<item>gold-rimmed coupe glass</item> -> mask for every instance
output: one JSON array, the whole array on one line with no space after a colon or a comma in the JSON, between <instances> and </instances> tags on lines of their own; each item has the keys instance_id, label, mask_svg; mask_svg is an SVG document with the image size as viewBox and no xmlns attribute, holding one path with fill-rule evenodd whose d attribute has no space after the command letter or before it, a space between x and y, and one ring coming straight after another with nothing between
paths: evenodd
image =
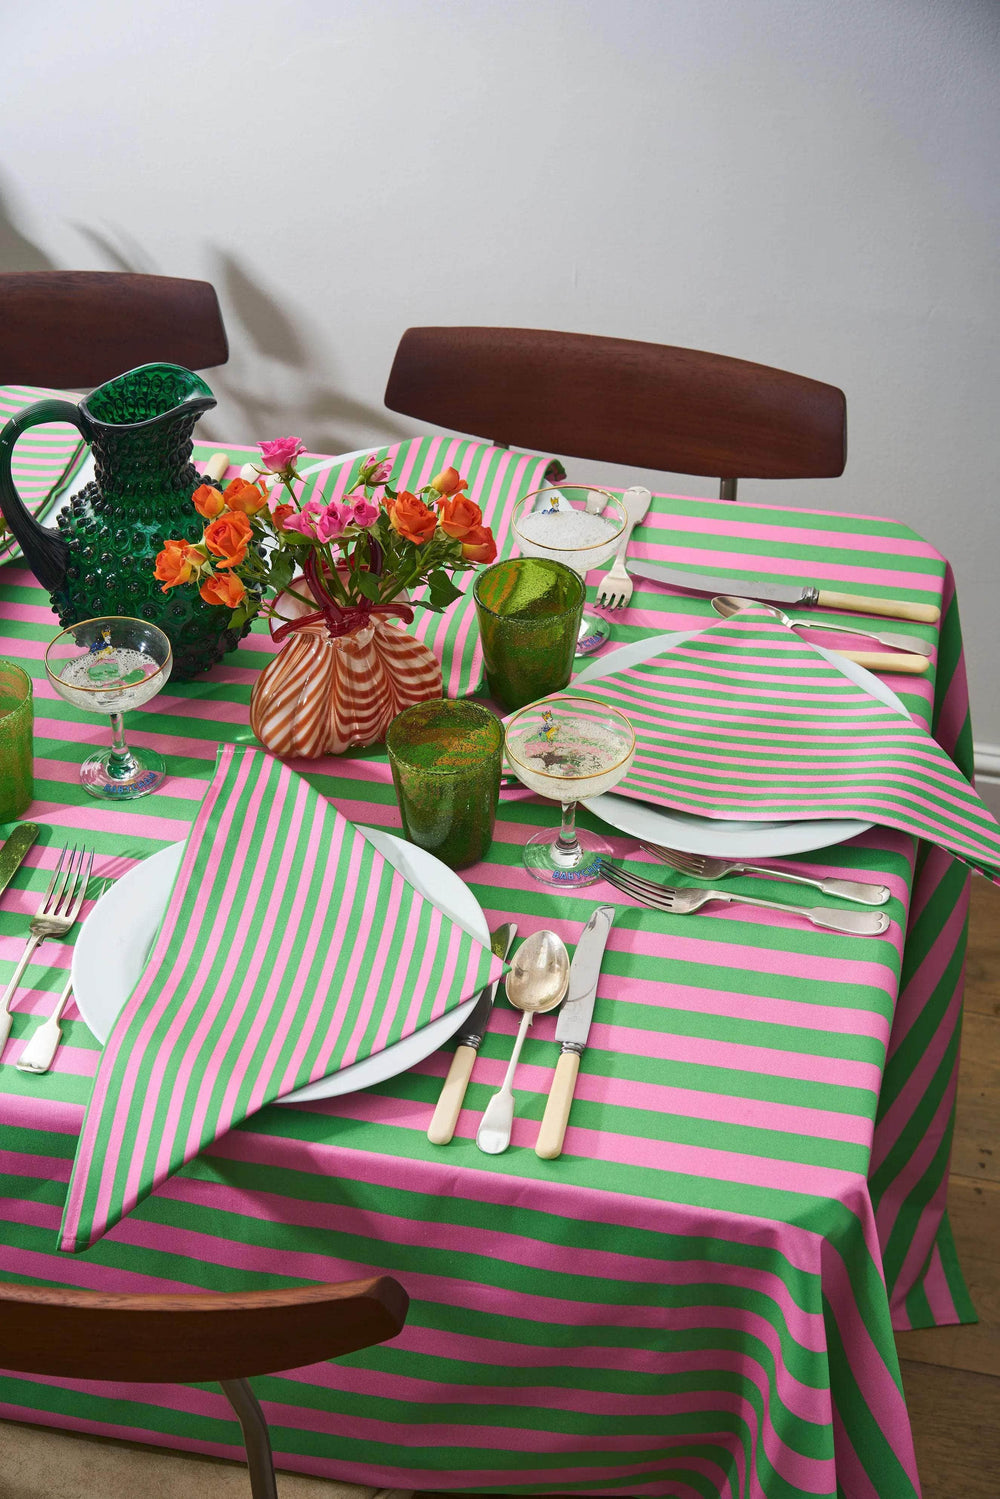
<instances>
[{"instance_id":1,"label":"gold-rimmed coupe glass","mask_svg":"<svg viewBox=\"0 0 1000 1499\"><path fill-rule=\"evenodd\" d=\"M625 777L634 758L637 743L634 730L627 717L609 705L567 693L527 706L511 716L505 724L505 754L512 771L528 789L561 803L562 815L560 826L544 829L527 841L522 863L537 880L551 886L581 886L601 879L601 860L611 854L610 845L600 836L576 827L576 802L607 793Z\"/></svg>"},{"instance_id":2,"label":"gold-rimmed coupe glass","mask_svg":"<svg viewBox=\"0 0 1000 1499\"><path fill-rule=\"evenodd\" d=\"M81 765L80 780L85 790L95 797L116 801L130 800L152 793L167 776L163 758L151 748L134 749L126 743L122 714L146 703L160 691L170 676L172 661L171 643L162 630L145 620L123 616L106 616L79 622L61 631L45 649L45 669L57 693L74 707L110 716L112 737L111 747L95 752Z\"/></svg>"},{"instance_id":3,"label":"gold-rimmed coupe glass","mask_svg":"<svg viewBox=\"0 0 1000 1499\"><path fill-rule=\"evenodd\" d=\"M521 555L541 557L560 562L576 571L585 583L588 572L601 567L611 560L628 523L628 515L624 502L599 486L564 485L543 487L524 496L513 508L511 524L514 539ZM611 631L608 621L586 610L581 621L576 654L589 655L609 638Z\"/></svg>"}]
</instances>

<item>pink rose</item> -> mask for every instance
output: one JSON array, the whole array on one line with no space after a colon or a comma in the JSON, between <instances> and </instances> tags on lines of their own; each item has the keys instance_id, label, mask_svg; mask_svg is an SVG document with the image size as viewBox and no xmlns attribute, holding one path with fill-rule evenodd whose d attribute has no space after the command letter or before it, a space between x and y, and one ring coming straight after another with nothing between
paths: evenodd
<instances>
[{"instance_id":1,"label":"pink rose","mask_svg":"<svg viewBox=\"0 0 1000 1499\"><path fill-rule=\"evenodd\" d=\"M327 543L340 537L353 520L352 506L332 500L322 511L317 521L316 534L321 542Z\"/></svg>"},{"instance_id":2,"label":"pink rose","mask_svg":"<svg viewBox=\"0 0 1000 1499\"><path fill-rule=\"evenodd\" d=\"M378 506L362 495L351 502L352 517L355 525L364 528L371 526L378 517L380 511Z\"/></svg>"},{"instance_id":3,"label":"pink rose","mask_svg":"<svg viewBox=\"0 0 1000 1499\"><path fill-rule=\"evenodd\" d=\"M311 499L298 514L289 517L284 520L283 529L296 531L303 535L312 539L316 539L318 534L318 523L326 508L317 500Z\"/></svg>"},{"instance_id":4,"label":"pink rose","mask_svg":"<svg viewBox=\"0 0 1000 1499\"><path fill-rule=\"evenodd\" d=\"M379 461L375 454L371 454L365 459L361 469L360 481L370 487L375 487L386 483L392 474L392 462L388 459Z\"/></svg>"},{"instance_id":5,"label":"pink rose","mask_svg":"<svg viewBox=\"0 0 1000 1499\"><path fill-rule=\"evenodd\" d=\"M298 438L292 436L258 444L265 467L271 472L280 473L291 470L298 455L306 451L305 444Z\"/></svg>"}]
</instances>

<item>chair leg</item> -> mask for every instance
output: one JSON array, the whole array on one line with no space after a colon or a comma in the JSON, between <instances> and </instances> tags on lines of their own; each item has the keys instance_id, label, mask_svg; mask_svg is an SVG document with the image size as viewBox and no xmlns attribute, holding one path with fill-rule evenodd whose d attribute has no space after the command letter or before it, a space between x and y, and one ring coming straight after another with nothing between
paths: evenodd
<instances>
[{"instance_id":1,"label":"chair leg","mask_svg":"<svg viewBox=\"0 0 1000 1499\"><path fill-rule=\"evenodd\" d=\"M237 1415L242 1429L251 1483L252 1499L278 1499L269 1432L261 1407L248 1382L244 1379L220 1381L221 1387Z\"/></svg>"},{"instance_id":2,"label":"chair leg","mask_svg":"<svg viewBox=\"0 0 1000 1499\"><path fill-rule=\"evenodd\" d=\"M735 502L737 499L737 486L738 480L735 478L724 478L720 480L720 487L719 498L724 501L730 501Z\"/></svg>"}]
</instances>

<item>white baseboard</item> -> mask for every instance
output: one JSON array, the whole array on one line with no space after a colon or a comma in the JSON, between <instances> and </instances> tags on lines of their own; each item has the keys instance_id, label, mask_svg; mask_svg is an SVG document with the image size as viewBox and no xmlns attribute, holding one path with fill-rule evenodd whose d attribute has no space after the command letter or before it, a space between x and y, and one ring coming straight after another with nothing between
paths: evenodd
<instances>
[{"instance_id":1,"label":"white baseboard","mask_svg":"<svg viewBox=\"0 0 1000 1499\"><path fill-rule=\"evenodd\" d=\"M982 799L994 814L1000 819L1000 746L974 743L974 763L977 789Z\"/></svg>"}]
</instances>

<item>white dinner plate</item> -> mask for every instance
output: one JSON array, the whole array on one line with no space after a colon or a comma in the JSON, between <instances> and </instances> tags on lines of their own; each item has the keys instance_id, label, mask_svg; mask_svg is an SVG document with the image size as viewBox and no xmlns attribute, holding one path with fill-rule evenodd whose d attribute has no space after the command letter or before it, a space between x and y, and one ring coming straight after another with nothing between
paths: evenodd
<instances>
[{"instance_id":1,"label":"white dinner plate","mask_svg":"<svg viewBox=\"0 0 1000 1499\"><path fill-rule=\"evenodd\" d=\"M608 824L643 841L656 843L686 852L725 857L778 857L806 852L846 841L866 831L872 824L855 820L837 819L766 822L709 818L677 810L652 806L634 799L610 793L586 800L584 805ZM574 677L574 685L587 684L650 659L703 632L695 630L666 633L636 641L589 663ZM870 695L903 716L909 716L901 700L885 683L862 667L818 646L814 646L829 662Z\"/></svg>"},{"instance_id":2,"label":"white dinner plate","mask_svg":"<svg viewBox=\"0 0 1000 1499\"><path fill-rule=\"evenodd\" d=\"M159 851L129 871L97 902L81 929L73 951L72 976L76 1000L83 1020L102 1045L140 976L162 920L185 846L179 843ZM402 1073L439 1048L471 1013L478 995L473 995L463 1004L388 1048L301 1088L279 1100L283 1103L299 1103L358 1091ZM379 829L359 827L358 831L428 900L487 948L490 940L486 918L468 886L449 868L427 852Z\"/></svg>"}]
</instances>

